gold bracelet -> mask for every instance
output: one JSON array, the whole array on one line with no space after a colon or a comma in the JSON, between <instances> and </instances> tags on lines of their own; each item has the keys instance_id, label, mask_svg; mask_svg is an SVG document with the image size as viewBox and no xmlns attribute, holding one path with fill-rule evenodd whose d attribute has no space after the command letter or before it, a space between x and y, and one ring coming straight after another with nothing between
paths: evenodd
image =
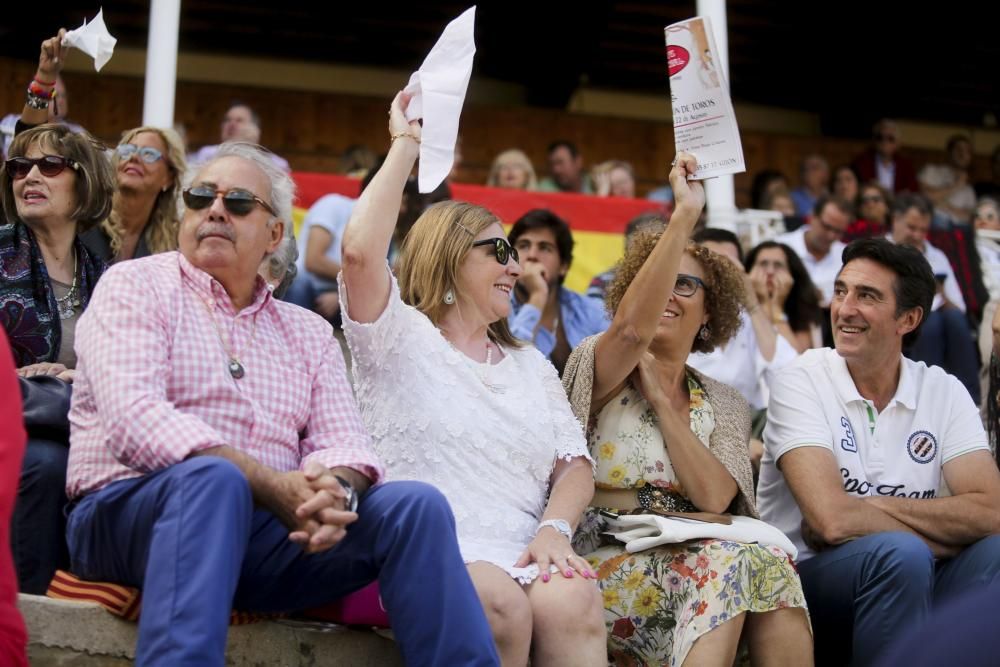
<instances>
[{"instance_id":1,"label":"gold bracelet","mask_svg":"<svg viewBox=\"0 0 1000 667\"><path fill-rule=\"evenodd\" d=\"M417 144L421 144L421 139L407 131L403 131L393 135L391 135L391 143L397 139L403 137L408 137L414 140Z\"/></svg>"}]
</instances>

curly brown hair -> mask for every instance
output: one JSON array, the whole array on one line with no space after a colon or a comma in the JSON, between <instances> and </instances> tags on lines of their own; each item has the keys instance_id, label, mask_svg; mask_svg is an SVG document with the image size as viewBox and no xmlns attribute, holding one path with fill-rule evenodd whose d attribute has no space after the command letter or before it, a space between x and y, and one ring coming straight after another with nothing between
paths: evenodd
<instances>
[{"instance_id":1,"label":"curly brown hair","mask_svg":"<svg viewBox=\"0 0 1000 667\"><path fill-rule=\"evenodd\" d=\"M695 243L689 243L684 251L697 261L704 271L705 295L705 310L709 317L707 324L710 334L706 340L696 336L692 345L692 352L709 352L730 340L741 327L741 309L744 305L745 297L744 279L741 271L729 259ZM605 303L609 315L613 318L624 295L660 238L661 233L644 231L635 236L622 259L616 267L614 277L607 289Z\"/></svg>"}]
</instances>

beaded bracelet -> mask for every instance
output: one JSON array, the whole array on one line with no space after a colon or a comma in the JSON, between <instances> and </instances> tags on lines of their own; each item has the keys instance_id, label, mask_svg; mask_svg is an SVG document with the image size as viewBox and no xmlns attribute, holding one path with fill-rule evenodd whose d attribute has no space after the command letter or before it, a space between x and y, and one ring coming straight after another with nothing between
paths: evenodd
<instances>
[{"instance_id":1,"label":"beaded bracelet","mask_svg":"<svg viewBox=\"0 0 1000 667\"><path fill-rule=\"evenodd\" d=\"M421 144L421 139L418 137L408 132L404 131L405 132L400 132L391 136L391 143L397 139L403 137L408 137L414 140L417 144Z\"/></svg>"},{"instance_id":2,"label":"beaded bracelet","mask_svg":"<svg viewBox=\"0 0 1000 667\"><path fill-rule=\"evenodd\" d=\"M29 89L27 92L27 96L26 103L28 107L38 110L44 110L48 109L49 103L49 98L36 95Z\"/></svg>"},{"instance_id":3,"label":"beaded bracelet","mask_svg":"<svg viewBox=\"0 0 1000 667\"><path fill-rule=\"evenodd\" d=\"M44 81L34 76L33 80L41 85L51 87L56 85L56 81L48 82Z\"/></svg>"},{"instance_id":4,"label":"beaded bracelet","mask_svg":"<svg viewBox=\"0 0 1000 667\"><path fill-rule=\"evenodd\" d=\"M28 92L40 98L48 100L52 98L55 88L50 88L46 89L35 80L33 80L29 85Z\"/></svg>"}]
</instances>

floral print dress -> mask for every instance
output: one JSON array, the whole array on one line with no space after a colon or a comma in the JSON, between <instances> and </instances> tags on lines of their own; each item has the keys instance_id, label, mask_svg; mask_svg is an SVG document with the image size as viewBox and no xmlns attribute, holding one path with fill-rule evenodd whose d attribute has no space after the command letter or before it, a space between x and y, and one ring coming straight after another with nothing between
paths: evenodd
<instances>
[{"instance_id":1,"label":"floral print dress","mask_svg":"<svg viewBox=\"0 0 1000 667\"><path fill-rule=\"evenodd\" d=\"M763 612L788 607L806 607L801 584L788 556L778 548L715 539L695 540L629 554L622 543L600 534L606 527L596 508L589 509L575 539L576 550L594 565L603 595L610 653L614 665L681 665L696 639L743 612ZM622 391L599 412L589 434L589 445L596 464L596 485L606 489L637 488L649 483L687 498L670 463L655 413L632 383L628 381ZM715 423L713 408L700 384L688 374L691 430L707 448Z\"/></svg>"}]
</instances>

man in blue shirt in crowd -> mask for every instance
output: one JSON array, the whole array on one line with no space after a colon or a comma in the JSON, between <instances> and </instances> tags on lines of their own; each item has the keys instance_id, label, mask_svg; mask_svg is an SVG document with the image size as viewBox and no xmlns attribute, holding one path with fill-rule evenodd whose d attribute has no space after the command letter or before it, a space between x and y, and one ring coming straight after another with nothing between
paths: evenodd
<instances>
[{"instance_id":1,"label":"man in blue shirt in crowd","mask_svg":"<svg viewBox=\"0 0 1000 667\"><path fill-rule=\"evenodd\" d=\"M549 210L537 209L528 212L515 222L509 234L509 241L519 254L523 271L512 293L512 308L508 321L512 332L516 337L530 342L553 363L560 375L571 352L584 338L603 331L610 325L602 303L561 286L572 263L573 238L567 223Z\"/></svg>"}]
</instances>

